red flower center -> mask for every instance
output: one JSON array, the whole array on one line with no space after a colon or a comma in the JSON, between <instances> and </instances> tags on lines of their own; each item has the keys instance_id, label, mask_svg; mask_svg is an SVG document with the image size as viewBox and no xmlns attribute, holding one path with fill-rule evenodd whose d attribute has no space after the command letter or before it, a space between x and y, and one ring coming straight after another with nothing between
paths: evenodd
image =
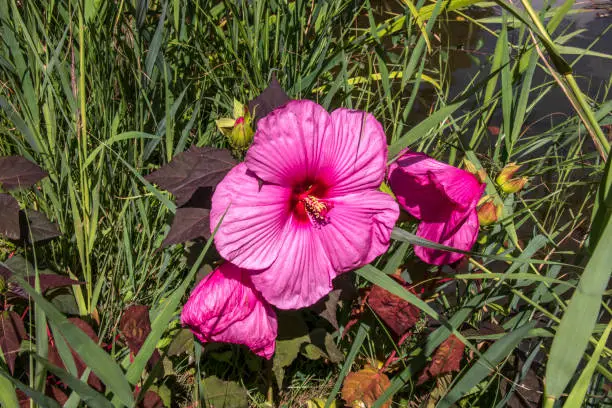
<instances>
[{"instance_id":1,"label":"red flower center","mask_svg":"<svg viewBox=\"0 0 612 408\"><path fill-rule=\"evenodd\" d=\"M320 226L325 225L329 222L328 212L333 208L333 204L324 199L327 187L321 183L303 183L293 189L291 203L291 207L297 219L305 223L309 223Z\"/></svg>"}]
</instances>

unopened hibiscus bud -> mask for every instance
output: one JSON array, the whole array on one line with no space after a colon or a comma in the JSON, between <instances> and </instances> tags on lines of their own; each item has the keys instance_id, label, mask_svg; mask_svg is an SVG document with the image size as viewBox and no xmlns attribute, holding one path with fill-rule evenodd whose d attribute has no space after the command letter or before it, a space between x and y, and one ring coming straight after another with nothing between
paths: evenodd
<instances>
[{"instance_id":1,"label":"unopened hibiscus bud","mask_svg":"<svg viewBox=\"0 0 612 408\"><path fill-rule=\"evenodd\" d=\"M493 201L487 201L478 208L478 218L480 226L487 226L493 224L501 217L502 205L495 205Z\"/></svg>"},{"instance_id":2,"label":"unopened hibiscus bud","mask_svg":"<svg viewBox=\"0 0 612 408\"><path fill-rule=\"evenodd\" d=\"M515 173L518 171L521 166L514 163L510 163L504 167L496 179L496 182L501 188L505 193L515 193L521 190L529 179L526 177L514 178Z\"/></svg>"},{"instance_id":3,"label":"unopened hibiscus bud","mask_svg":"<svg viewBox=\"0 0 612 408\"><path fill-rule=\"evenodd\" d=\"M242 150L247 148L250 144L253 138L254 132L249 123L245 119L245 117L239 117L235 122L229 138L231 144L234 148Z\"/></svg>"},{"instance_id":4,"label":"unopened hibiscus bud","mask_svg":"<svg viewBox=\"0 0 612 408\"><path fill-rule=\"evenodd\" d=\"M233 148L240 150L245 150L250 144L253 138L254 132L251 126L252 118L247 108L243 104L234 99L233 118L221 118L215 121L219 130L228 138Z\"/></svg>"},{"instance_id":5,"label":"unopened hibiscus bud","mask_svg":"<svg viewBox=\"0 0 612 408\"><path fill-rule=\"evenodd\" d=\"M502 185L501 186L502 190L506 193L515 193L521 190L524 186L528 180L528 178L526 177L522 177L520 178L515 178L508 181Z\"/></svg>"}]
</instances>

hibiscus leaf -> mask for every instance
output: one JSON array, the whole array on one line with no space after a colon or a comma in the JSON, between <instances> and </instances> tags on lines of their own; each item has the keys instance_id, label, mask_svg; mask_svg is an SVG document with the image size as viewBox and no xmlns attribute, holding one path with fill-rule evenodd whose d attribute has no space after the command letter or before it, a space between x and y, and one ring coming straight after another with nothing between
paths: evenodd
<instances>
[{"instance_id":1,"label":"hibiscus leaf","mask_svg":"<svg viewBox=\"0 0 612 408\"><path fill-rule=\"evenodd\" d=\"M7 365L11 374L14 373L15 362L17 354L20 349L21 341L27 338L27 336L23 322L20 316L15 311L7 311L0 313L0 348L3 351Z\"/></svg>"},{"instance_id":2,"label":"hibiscus leaf","mask_svg":"<svg viewBox=\"0 0 612 408\"><path fill-rule=\"evenodd\" d=\"M50 240L61 235L56 224L48 220L45 214L33 210L19 211L20 236L19 239L24 242L32 243Z\"/></svg>"},{"instance_id":3,"label":"hibiscus leaf","mask_svg":"<svg viewBox=\"0 0 612 408\"><path fill-rule=\"evenodd\" d=\"M311 342L308 328L299 311L291 311L279 310L277 315L278 321L278 337L277 337L272 369L275 375L279 388L282 388L284 376L284 369L292 364L302 349L302 346Z\"/></svg>"},{"instance_id":4,"label":"hibiscus leaf","mask_svg":"<svg viewBox=\"0 0 612 408\"><path fill-rule=\"evenodd\" d=\"M333 280L333 285L334 289L327 295L318 301L317 303L310 307L313 311L326 320L338 331L339 327L336 315L338 307L342 304L349 304L357 297L358 293L354 285L352 275L348 274L341 274Z\"/></svg>"},{"instance_id":5,"label":"hibiscus leaf","mask_svg":"<svg viewBox=\"0 0 612 408\"><path fill-rule=\"evenodd\" d=\"M20 156L0 157L0 186L6 190L12 190L21 187L29 187L48 175L38 165Z\"/></svg>"},{"instance_id":6,"label":"hibiscus leaf","mask_svg":"<svg viewBox=\"0 0 612 408\"><path fill-rule=\"evenodd\" d=\"M236 163L228 150L208 147L194 147L175 156L171 162L145 177L147 181L154 183L171 192L176 198L177 205L182 206L187 203L198 189L216 186Z\"/></svg>"},{"instance_id":7,"label":"hibiscus leaf","mask_svg":"<svg viewBox=\"0 0 612 408\"><path fill-rule=\"evenodd\" d=\"M202 208L190 208L186 207L177 209L171 228L162 245L164 247L200 238L208 239L211 235L210 230L210 223L209 210Z\"/></svg>"},{"instance_id":8,"label":"hibiscus leaf","mask_svg":"<svg viewBox=\"0 0 612 408\"><path fill-rule=\"evenodd\" d=\"M273 74L270 83L266 89L258 96L249 102L248 105L249 110L253 116L253 122L256 126L258 120L266 116L275 109L285 104L291 100L280 85L274 73Z\"/></svg>"},{"instance_id":9,"label":"hibiscus leaf","mask_svg":"<svg viewBox=\"0 0 612 408\"><path fill-rule=\"evenodd\" d=\"M237 382L229 381L224 381L215 376L210 376L202 380L202 384L204 389L204 397L207 408L244 408L248 407L248 402L246 390Z\"/></svg>"},{"instance_id":10,"label":"hibiscus leaf","mask_svg":"<svg viewBox=\"0 0 612 408\"><path fill-rule=\"evenodd\" d=\"M20 238L19 215L19 204L13 197L7 194L0 194L0 234L10 239L16 240Z\"/></svg>"},{"instance_id":11,"label":"hibiscus leaf","mask_svg":"<svg viewBox=\"0 0 612 408\"><path fill-rule=\"evenodd\" d=\"M181 329L176 335L170 344L167 350L167 356L175 356L180 355L189 351L193 349L194 345L194 337L192 333L189 329Z\"/></svg>"}]
</instances>

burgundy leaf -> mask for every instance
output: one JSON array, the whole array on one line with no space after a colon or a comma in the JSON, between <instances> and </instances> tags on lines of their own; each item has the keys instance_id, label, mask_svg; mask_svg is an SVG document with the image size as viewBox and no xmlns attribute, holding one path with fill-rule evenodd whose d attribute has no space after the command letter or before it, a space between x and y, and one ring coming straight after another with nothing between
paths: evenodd
<instances>
[{"instance_id":1,"label":"burgundy leaf","mask_svg":"<svg viewBox=\"0 0 612 408\"><path fill-rule=\"evenodd\" d=\"M83 283L62 275L52 274L39 274L39 281L41 292L43 294L50 289L74 285L81 285ZM26 292L22 290L16 282L9 282L9 292L13 295L25 298L29 298ZM14 272L7 268L0 266L0 276L8 282L14 273ZM30 275L28 276L22 276L33 288L35 285L35 276Z\"/></svg>"},{"instance_id":2,"label":"burgundy leaf","mask_svg":"<svg viewBox=\"0 0 612 408\"><path fill-rule=\"evenodd\" d=\"M16 393L20 408L30 408L30 398L22 391L18 389L17 388Z\"/></svg>"},{"instance_id":3,"label":"burgundy leaf","mask_svg":"<svg viewBox=\"0 0 612 408\"><path fill-rule=\"evenodd\" d=\"M376 285L374 285L368 297L368 302L372 309L397 337L401 337L411 328L416 324L420 317L420 309L401 298Z\"/></svg>"},{"instance_id":4,"label":"burgundy leaf","mask_svg":"<svg viewBox=\"0 0 612 408\"><path fill-rule=\"evenodd\" d=\"M13 274L9 269L1 265L0 266L0 277L2 277L5 281L9 279Z\"/></svg>"},{"instance_id":5,"label":"burgundy leaf","mask_svg":"<svg viewBox=\"0 0 612 408\"><path fill-rule=\"evenodd\" d=\"M144 305L132 305L125 310L120 322L119 329L132 353L137 354L151 331L151 326L149 312L149 307ZM156 349L149 361L149 368L153 367L161 357Z\"/></svg>"},{"instance_id":6,"label":"burgundy leaf","mask_svg":"<svg viewBox=\"0 0 612 408\"><path fill-rule=\"evenodd\" d=\"M14 373L15 362L17 354L20 349L21 341L27 338L27 336L23 322L20 316L15 311L6 311L0 313L0 347L3 352L11 374Z\"/></svg>"},{"instance_id":7,"label":"burgundy leaf","mask_svg":"<svg viewBox=\"0 0 612 408\"><path fill-rule=\"evenodd\" d=\"M0 194L0 234L10 239L15 240L19 239L20 235L19 214L19 204L13 197L7 194Z\"/></svg>"},{"instance_id":8,"label":"burgundy leaf","mask_svg":"<svg viewBox=\"0 0 612 408\"><path fill-rule=\"evenodd\" d=\"M29 187L48 175L38 165L20 156L0 157L0 185L6 190L10 190L21 187Z\"/></svg>"},{"instance_id":9,"label":"burgundy leaf","mask_svg":"<svg viewBox=\"0 0 612 408\"><path fill-rule=\"evenodd\" d=\"M176 197L177 205L182 206L188 202L197 190L216 186L236 163L228 150L208 147L194 147L175 156L172 161L146 177L148 181L156 184L169 191Z\"/></svg>"},{"instance_id":10,"label":"burgundy leaf","mask_svg":"<svg viewBox=\"0 0 612 408\"><path fill-rule=\"evenodd\" d=\"M137 408L163 408L164 406L163 402L159 395L155 391L147 390L142 400L138 403Z\"/></svg>"},{"instance_id":11,"label":"burgundy leaf","mask_svg":"<svg viewBox=\"0 0 612 408\"><path fill-rule=\"evenodd\" d=\"M77 281L65 276L53 274L40 274L39 277L40 288L42 293L45 293L47 290L59 287L62 287L74 285L80 285L84 283ZM26 278L26 279L33 288L35 284L35 276L30 276Z\"/></svg>"},{"instance_id":12,"label":"burgundy leaf","mask_svg":"<svg viewBox=\"0 0 612 408\"><path fill-rule=\"evenodd\" d=\"M421 384L437 376L455 371L459 371L460 367L460 363L464 352L465 346L455 335L451 335L441 344L435 352L431 361L419 377L417 384Z\"/></svg>"},{"instance_id":13,"label":"burgundy leaf","mask_svg":"<svg viewBox=\"0 0 612 408\"><path fill-rule=\"evenodd\" d=\"M68 318L69 321L80 329L97 344L99 339L92 327L85 321L79 318ZM51 337L50 338L50 343L48 353L48 361L60 368L65 369L64 364ZM79 355L69 346L77 371L79 378L86 369L86 365ZM87 383L93 388L98 391L103 392L104 387L100 379L92 372L89 375Z\"/></svg>"},{"instance_id":14,"label":"burgundy leaf","mask_svg":"<svg viewBox=\"0 0 612 408\"><path fill-rule=\"evenodd\" d=\"M253 120L255 125L257 124L258 120L266 116L275 109L284 105L291 100L279 84L275 74L273 74L269 86L257 97L248 103L249 110L253 116Z\"/></svg>"},{"instance_id":15,"label":"burgundy leaf","mask_svg":"<svg viewBox=\"0 0 612 408\"><path fill-rule=\"evenodd\" d=\"M56 224L48 220L48 218L43 213L32 210L28 210L19 212L20 235L19 239L24 242L32 243L49 240L57 237L61 235Z\"/></svg>"},{"instance_id":16,"label":"burgundy leaf","mask_svg":"<svg viewBox=\"0 0 612 408\"><path fill-rule=\"evenodd\" d=\"M210 223L209 210L201 208L178 208L175 215L171 228L167 236L161 245L164 247L200 238L208 239L211 235L210 230Z\"/></svg>"}]
</instances>

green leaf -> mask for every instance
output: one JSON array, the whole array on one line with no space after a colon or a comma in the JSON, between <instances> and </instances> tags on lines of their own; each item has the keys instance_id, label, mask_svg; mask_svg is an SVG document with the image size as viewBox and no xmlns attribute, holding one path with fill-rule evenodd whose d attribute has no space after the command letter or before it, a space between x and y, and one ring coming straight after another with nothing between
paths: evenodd
<instances>
[{"instance_id":1,"label":"green leaf","mask_svg":"<svg viewBox=\"0 0 612 408\"><path fill-rule=\"evenodd\" d=\"M202 384L204 389L204 398L206 403L206 407L211 408L247 408L248 406L247 392L241 385L236 382L230 381L224 381L215 376L211 376L202 380Z\"/></svg>"},{"instance_id":2,"label":"green leaf","mask_svg":"<svg viewBox=\"0 0 612 408\"><path fill-rule=\"evenodd\" d=\"M15 388L9 379L5 378L4 376L0 376L0 405L5 408L14 407L19 407L19 402L16 395Z\"/></svg>"}]
</instances>

